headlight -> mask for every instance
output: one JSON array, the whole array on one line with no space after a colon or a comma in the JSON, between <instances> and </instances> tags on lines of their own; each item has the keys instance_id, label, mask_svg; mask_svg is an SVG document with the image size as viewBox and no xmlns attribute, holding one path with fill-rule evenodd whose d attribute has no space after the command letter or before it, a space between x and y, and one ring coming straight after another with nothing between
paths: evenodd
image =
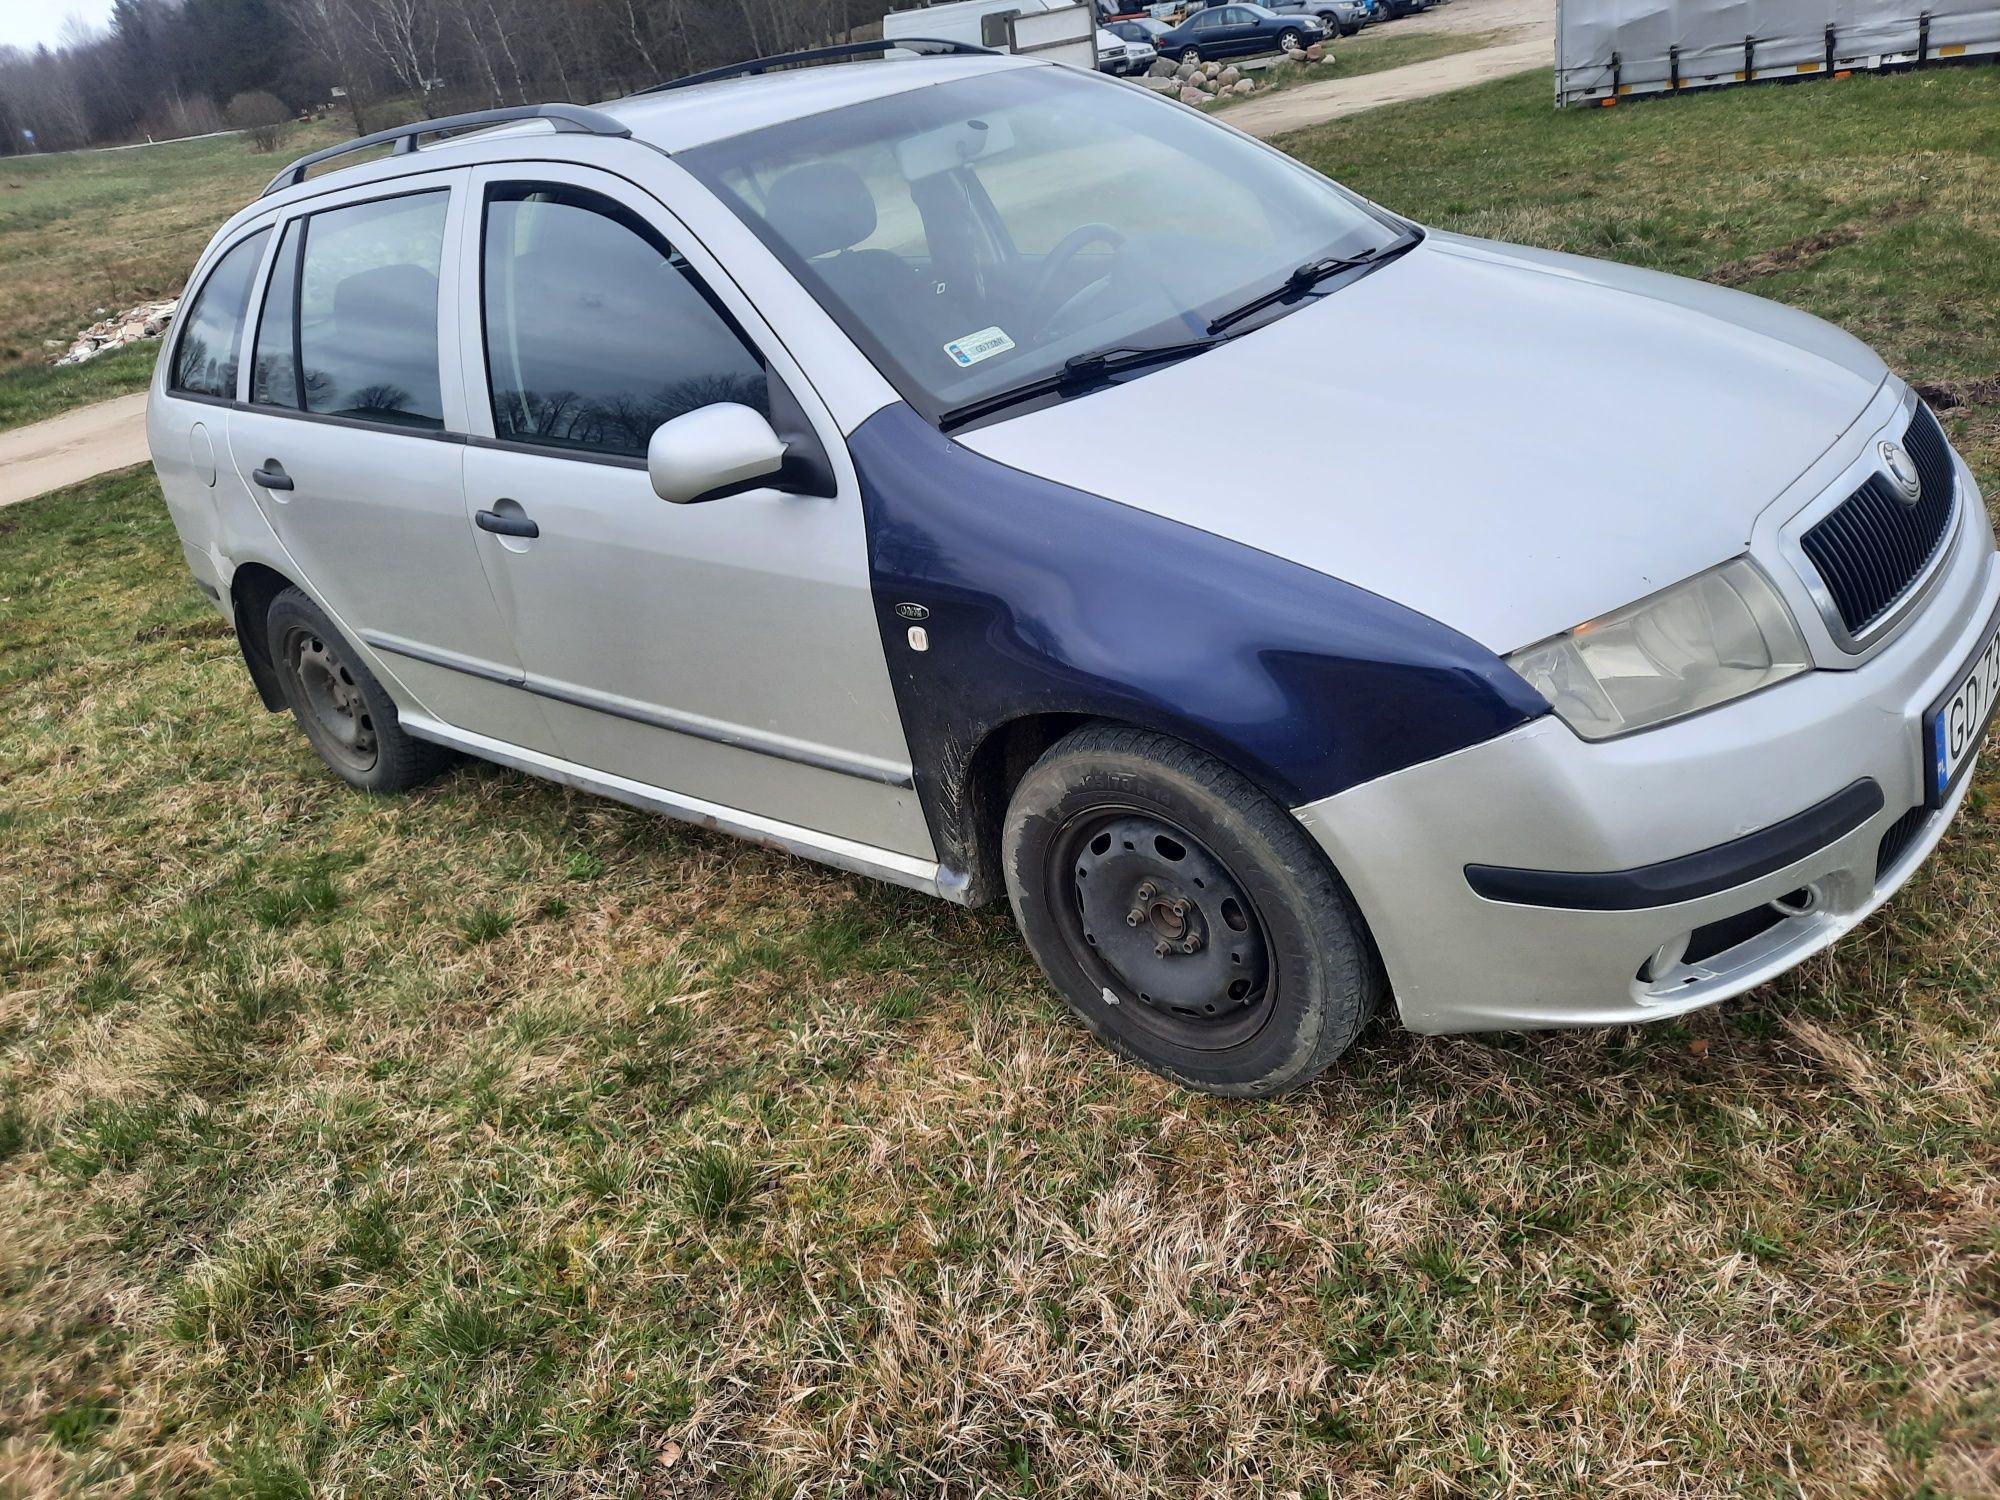
<instances>
[{"instance_id":1,"label":"headlight","mask_svg":"<svg viewBox=\"0 0 2000 1500\"><path fill-rule=\"evenodd\" d=\"M1508 663L1547 699L1564 721L1584 739L1602 739L1661 724L1739 697L1810 669L1809 654L1790 610L1760 569L1746 557L1738 558L1638 602L1508 656Z\"/></svg>"}]
</instances>

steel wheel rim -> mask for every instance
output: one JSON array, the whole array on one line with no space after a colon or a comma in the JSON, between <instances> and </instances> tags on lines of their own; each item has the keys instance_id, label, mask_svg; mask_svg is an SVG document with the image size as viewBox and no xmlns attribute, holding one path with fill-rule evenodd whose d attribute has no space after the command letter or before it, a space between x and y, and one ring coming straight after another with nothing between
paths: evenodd
<instances>
[{"instance_id":1,"label":"steel wheel rim","mask_svg":"<svg viewBox=\"0 0 2000 1500\"><path fill-rule=\"evenodd\" d=\"M303 703L318 733L315 738L328 753L356 772L372 771L379 754L378 739L364 695L350 668L319 634L299 626L287 632L283 657L299 684Z\"/></svg>"},{"instance_id":2,"label":"steel wheel rim","mask_svg":"<svg viewBox=\"0 0 2000 1500\"><path fill-rule=\"evenodd\" d=\"M1097 1003L1116 1007L1138 1027L1173 1045L1207 1052L1240 1045L1261 1030L1271 1014L1278 976L1267 925L1240 877L1186 828L1150 808L1122 805L1092 809L1068 820L1051 844L1046 886L1065 944L1096 992Z\"/></svg>"}]
</instances>

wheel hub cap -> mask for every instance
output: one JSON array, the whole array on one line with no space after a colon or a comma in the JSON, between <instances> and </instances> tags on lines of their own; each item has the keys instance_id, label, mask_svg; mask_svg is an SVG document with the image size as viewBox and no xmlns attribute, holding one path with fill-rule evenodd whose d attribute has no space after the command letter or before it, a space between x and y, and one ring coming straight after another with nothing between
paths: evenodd
<instances>
[{"instance_id":1,"label":"wheel hub cap","mask_svg":"<svg viewBox=\"0 0 2000 1500\"><path fill-rule=\"evenodd\" d=\"M293 650L295 669L314 717L323 732L334 742L334 748L346 759L363 768L372 763L376 752L376 734L363 694L348 668L320 637L303 634L295 639Z\"/></svg>"},{"instance_id":2,"label":"wheel hub cap","mask_svg":"<svg viewBox=\"0 0 2000 1500\"><path fill-rule=\"evenodd\" d=\"M1139 1003L1182 1022L1231 1020L1262 999L1269 972L1265 940L1250 903L1229 869L1185 833L1162 820L1141 814L1126 814L1095 822L1073 843L1072 873L1084 943L1117 987Z\"/></svg>"}]
</instances>

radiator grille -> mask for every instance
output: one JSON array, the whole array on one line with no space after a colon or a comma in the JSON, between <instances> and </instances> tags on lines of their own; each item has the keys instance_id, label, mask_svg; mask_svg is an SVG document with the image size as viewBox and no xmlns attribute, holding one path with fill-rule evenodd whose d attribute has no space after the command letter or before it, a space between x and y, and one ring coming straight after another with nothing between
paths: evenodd
<instances>
[{"instance_id":1,"label":"radiator grille","mask_svg":"<svg viewBox=\"0 0 2000 1500\"><path fill-rule=\"evenodd\" d=\"M1851 636L1860 634L1892 608L1919 579L1947 537L1956 501L1951 454L1939 424L1927 406L1920 404L1903 440L1921 478L1921 493L1915 505L1905 501L1894 481L1879 473L1801 536L1799 544L1822 580Z\"/></svg>"}]
</instances>

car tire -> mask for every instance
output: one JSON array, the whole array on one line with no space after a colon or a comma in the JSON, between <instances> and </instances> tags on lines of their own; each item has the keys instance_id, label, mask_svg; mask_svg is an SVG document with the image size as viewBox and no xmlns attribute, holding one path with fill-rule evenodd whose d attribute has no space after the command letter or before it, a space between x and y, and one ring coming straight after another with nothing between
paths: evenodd
<instances>
[{"instance_id":1,"label":"car tire","mask_svg":"<svg viewBox=\"0 0 2000 1500\"><path fill-rule=\"evenodd\" d=\"M1302 33L1295 29L1288 28L1280 33L1279 40L1280 52L1289 53L1297 52L1303 49L1303 40Z\"/></svg>"},{"instance_id":2,"label":"car tire","mask_svg":"<svg viewBox=\"0 0 2000 1500\"><path fill-rule=\"evenodd\" d=\"M1185 65L1198 65L1203 61L1199 49L1195 47L1186 47L1180 54L1180 62Z\"/></svg>"},{"instance_id":3,"label":"car tire","mask_svg":"<svg viewBox=\"0 0 2000 1500\"><path fill-rule=\"evenodd\" d=\"M316 603L294 586L275 596L266 615L269 658L291 711L320 758L349 785L373 794L410 790L437 777L458 759L452 750L410 737L401 727L394 702Z\"/></svg>"},{"instance_id":4,"label":"car tire","mask_svg":"<svg viewBox=\"0 0 2000 1500\"><path fill-rule=\"evenodd\" d=\"M1189 1088L1235 1097L1268 1098L1311 1083L1353 1042L1383 996L1386 981L1361 915L1339 876L1294 817L1242 775L1202 750L1158 733L1112 725L1090 725L1071 733L1035 762L1016 787L1003 826L1002 858L1012 910L1026 943L1054 987L1094 1034L1120 1054Z\"/></svg>"}]
</instances>

